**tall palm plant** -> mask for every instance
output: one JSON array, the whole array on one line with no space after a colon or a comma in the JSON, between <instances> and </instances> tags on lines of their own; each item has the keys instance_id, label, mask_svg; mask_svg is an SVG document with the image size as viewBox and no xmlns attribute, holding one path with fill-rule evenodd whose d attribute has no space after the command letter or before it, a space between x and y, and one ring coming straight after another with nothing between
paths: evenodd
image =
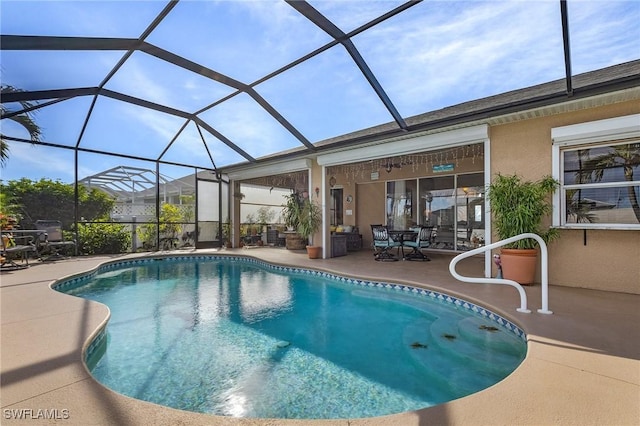
<instances>
[{"instance_id":1,"label":"tall palm plant","mask_svg":"<svg viewBox=\"0 0 640 426\"><path fill-rule=\"evenodd\" d=\"M33 116L33 112L29 110L35 105L28 101L20 101L21 113L7 117L25 128L29 134L32 142L36 142L40 141L41 133L40 127L35 123ZM0 165L4 166L9 157L9 146L4 134L0 134ZM4 95L10 93L22 92L22 90L9 85L1 85L1 94ZM0 104L2 119L7 115L16 112L7 108L3 103Z\"/></svg>"},{"instance_id":2,"label":"tall palm plant","mask_svg":"<svg viewBox=\"0 0 640 426\"><path fill-rule=\"evenodd\" d=\"M614 149L609 152L603 154L586 160L584 164L584 168L588 174L592 174L593 181L598 182L603 180L604 170L622 166L624 173L625 180L629 182L634 181L634 173L633 169L640 164L640 143L633 143L631 144L617 145ZM639 223L640 221L640 204L633 186L628 186L627 189L630 202L634 213Z\"/></svg>"}]
</instances>

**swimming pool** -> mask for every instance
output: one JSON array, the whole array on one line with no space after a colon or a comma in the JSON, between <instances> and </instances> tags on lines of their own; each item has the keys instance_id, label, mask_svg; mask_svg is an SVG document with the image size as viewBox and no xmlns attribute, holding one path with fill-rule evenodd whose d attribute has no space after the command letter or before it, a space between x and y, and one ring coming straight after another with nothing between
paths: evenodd
<instances>
[{"instance_id":1,"label":"swimming pool","mask_svg":"<svg viewBox=\"0 0 640 426\"><path fill-rule=\"evenodd\" d=\"M132 397L180 409L226 416L271 418L349 418L378 416L428 407L474 393L502 380L522 362L526 353L525 334L516 325L482 307L445 294L392 283L364 281L321 272L272 265L254 259L237 256L190 256L132 260L103 266L88 275L55 284L54 289L107 304L112 315L106 330L98 334L86 351L86 361L96 379L116 391Z\"/></svg>"}]
</instances>

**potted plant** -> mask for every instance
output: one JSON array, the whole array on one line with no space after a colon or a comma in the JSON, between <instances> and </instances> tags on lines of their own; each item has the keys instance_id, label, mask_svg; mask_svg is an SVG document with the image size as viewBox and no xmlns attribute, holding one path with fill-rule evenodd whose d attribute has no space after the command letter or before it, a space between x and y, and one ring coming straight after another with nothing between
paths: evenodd
<instances>
[{"instance_id":1,"label":"potted plant","mask_svg":"<svg viewBox=\"0 0 640 426\"><path fill-rule=\"evenodd\" d=\"M542 219L552 211L551 198L552 193L558 188L559 182L550 176L546 176L537 181L524 181L517 175L504 175L498 174L487 189L487 195L491 205L496 232L500 240L508 238L524 233L536 233L547 243L558 237L558 230L553 228L542 229ZM537 241L530 239L523 239L505 246L501 252L501 261L503 278L513 280L521 284L532 284L535 279L537 260Z\"/></svg>"},{"instance_id":2,"label":"potted plant","mask_svg":"<svg viewBox=\"0 0 640 426\"><path fill-rule=\"evenodd\" d=\"M322 212L320 206L308 198L304 198L301 204L298 217L297 233L310 243L306 246L309 258L313 259L321 257L321 247L312 244L312 235L319 230L322 220Z\"/></svg>"},{"instance_id":3,"label":"potted plant","mask_svg":"<svg viewBox=\"0 0 640 426\"><path fill-rule=\"evenodd\" d=\"M293 192L290 194L284 196L286 200L283 206L282 216L286 227L289 232L286 235L286 248L290 250L300 250L304 249L306 244L304 238L300 235L297 232L300 214L302 207L302 197L297 192Z\"/></svg>"},{"instance_id":4,"label":"potted plant","mask_svg":"<svg viewBox=\"0 0 640 426\"><path fill-rule=\"evenodd\" d=\"M284 222L288 230L292 231L297 229L298 223L298 219L300 211L302 204L300 198L298 194L294 192L290 194L284 196L286 200L285 204L283 206L282 214Z\"/></svg>"}]
</instances>

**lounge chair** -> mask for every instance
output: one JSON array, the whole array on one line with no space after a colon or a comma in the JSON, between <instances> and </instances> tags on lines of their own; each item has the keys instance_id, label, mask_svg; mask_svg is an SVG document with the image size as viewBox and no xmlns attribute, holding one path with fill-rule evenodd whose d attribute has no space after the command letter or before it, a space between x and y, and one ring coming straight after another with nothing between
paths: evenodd
<instances>
[{"instance_id":1,"label":"lounge chair","mask_svg":"<svg viewBox=\"0 0 640 426\"><path fill-rule=\"evenodd\" d=\"M66 248L76 247L76 241L63 240L62 227L61 222L56 220L37 220L35 223L36 229L44 231L38 243L40 252L48 255L45 257L41 257L41 260L46 261L64 258L60 251Z\"/></svg>"},{"instance_id":2,"label":"lounge chair","mask_svg":"<svg viewBox=\"0 0 640 426\"><path fill-rule=\"evenodd\" d=\"M374 255L376 261L396 261L399 259L389 252L392 248L401 248L401 243L391 238L387 227L383 225L371 225L373 237Z\"/></svg>"},{"instance_id":3,"label":"lounge chair","mask_svg":"<svg viewBox=\"0 0 640 426\"><path fill-rule=\"evenodd\" d=\"M421 226L415 233L414 239L403 239L403 246L413 249L410 253L404 256L404 260L414 260L431 261L421 250L431 246L433 227L429 227Z\"/></svg>"},{"instance_id":4,"label":"lounge chair","mask_svg":"<svg viewBox=\"0 0 640 426\"><path fill-rule=\"evenodd\" d=\"M1 238L2 242L0 257L1 258L0 269L5 270L25 269L29 266L28 258L30 253L35 253L36 251L32 236L14 236L10 233L3 233ZM21 264L16 263L15 261L18 256L21 260Z\"/></svg>"}]
</instances>

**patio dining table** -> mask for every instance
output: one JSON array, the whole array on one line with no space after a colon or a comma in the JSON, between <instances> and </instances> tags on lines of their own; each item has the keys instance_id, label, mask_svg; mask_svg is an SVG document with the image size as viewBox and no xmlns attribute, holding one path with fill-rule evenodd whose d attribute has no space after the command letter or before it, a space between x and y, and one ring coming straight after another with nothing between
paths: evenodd
<instances>
[{"instance_id":1,"label":"patio dining table","mask_svg":"<svg viewBox=\"0 0 640 426\"><path fill-rule=\"evenodd\" d=\"M398 248L398 252L402 251L402 258L405 258L403 242L406 241L415 239L416 234L419 232L419 229L414 230L412 229L403 229L401 230L388 230L389 236L395 241L400 243L400 246Z\"/></svg>"},{"instance_id":2,"label":"patio dining table","mask_svg":"<svg viewBox=\"0 0 640 426\"><path fill-rule=\"evenodd\" d=\"M406 260L412 260L416 258L411 255L405 255L404 250L405 245L404 244L405 241L415 241L418 233L419 233L421 228L418 227L413 229L391 230L388 231L391 238L395 241L400 243L398 250L402 252L402 258ZM429 226L430 229L433 230L433 226ZM421 256L420 259L424 259L424 256Z\"/></svg>"},{"instance_id":3,"label":"patio dining table","mask_svg":"<svg viewBox=\"0 0 640 426\"><path fill-rule=\"evenodd\" d=\"M405 240L406 239L410 239L416 236L414 235L420 230L418 229L415 230L411 229L405 229L401 230L388 230L388 232L391 237L395 241L401 242ZM405 235L409 236L407 237L409 238L405 238Z\"/></svg>"}]
</instances>

